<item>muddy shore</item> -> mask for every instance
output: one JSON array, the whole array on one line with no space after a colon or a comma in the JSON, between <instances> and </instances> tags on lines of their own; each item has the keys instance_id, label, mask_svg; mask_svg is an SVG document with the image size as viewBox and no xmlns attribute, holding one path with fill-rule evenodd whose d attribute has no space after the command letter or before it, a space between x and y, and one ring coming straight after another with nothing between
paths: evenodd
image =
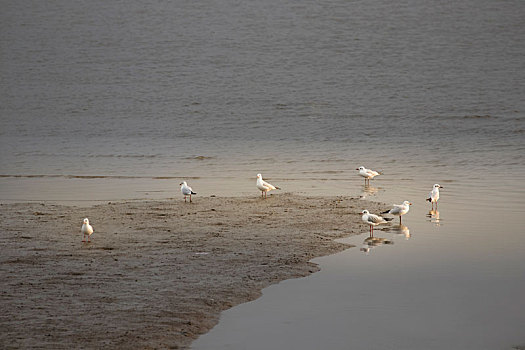
<instances>
[{"instance_id":1,"label":"muddy shore","mask_svg":"<svg viewBox=\"0 0 525 350\"><path fill-rule=\"evenodd\" d=\"M376 213L380 204L347 197L310 197L287 194L269 196L267 200L256 197L227 198L211 197L196 197L191 205L178 198L159 201L114 202L85 208L79 207L36 203L24 204L4 204L0 206L0 277L2 284L0 295L0 347L60 349L81 348L187 349L193 340L216 324L221 311L258 297L265 286L287 279L305 276L319 269L308 260L339 251L349 247L332 241L337 238L368 231L358 215L365 208ZM89 218L95 230L90 243L82 243L80 228L84 217Z\"/></svg>"}]
</instances>

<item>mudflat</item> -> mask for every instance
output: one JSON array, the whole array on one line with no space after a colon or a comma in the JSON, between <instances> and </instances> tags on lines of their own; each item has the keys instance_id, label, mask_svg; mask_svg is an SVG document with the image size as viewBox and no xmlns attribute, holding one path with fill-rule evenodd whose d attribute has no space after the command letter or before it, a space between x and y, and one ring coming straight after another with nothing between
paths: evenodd
<instances>
[{"instance_id":1,"label":"mudflat","mask_svg":"<svg viewBox=\"0 0 525 350\"><path fill-rule=\"evenodd\" d=\"M0 348L40 348L53 349L88 348L187 349L193 340L213 327L218 321L220 312L233 306L257 298L265 286L287 279L305 276L319 269L309 259L343 250L349 246L334 242L338 238L369 230L361 221L360 213L364 208L376 213L380 204L349 197L310 197L289 194L271 195L266 200L256 197L225 198L196 196L190 204L178 198L159 201L139 201L107 203L90 207L79 207L36 203L0 204L0 308ZM81 224L86 216L94 228L90 243L82 243Z\"/></svg>"}]
</instances>

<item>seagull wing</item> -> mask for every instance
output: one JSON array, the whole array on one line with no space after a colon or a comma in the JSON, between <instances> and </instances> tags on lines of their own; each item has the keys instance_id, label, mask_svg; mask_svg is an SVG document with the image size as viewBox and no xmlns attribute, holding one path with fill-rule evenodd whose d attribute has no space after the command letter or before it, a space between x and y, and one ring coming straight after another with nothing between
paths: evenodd
<instances>
[{"instance_id":1,"label":"seagull wing","mask_svg":"<svg viewBox=\"0 0 525 350\"><path fill-rule=\"evenodd\" d=\"M369 223L374 223L378 224L384 222L384 219L381 217L373 214L369 214L367 219Z\"/></svg>"},{"instance_id":2,"label":"seagull wing","mask_svg":"<svg viewBox=\"0 0 525 350\"><path fill-rule=\"evenodd\" d=\"M391 214L396 215L400 213L403 209L403 206L400 206L396 205L388 212Z\"/></svg>"},{"instance_id":3,"label":"seagull wing","mask_svg":"<svg viewBox=\"0 0 525 350\"><path fill-rule=\"evenodd\" d=\"M272 190L275 190L276 188L276 187L269 183L263 180L262 182L263 186L268 188Z\"/></svg>"}]
</instances>

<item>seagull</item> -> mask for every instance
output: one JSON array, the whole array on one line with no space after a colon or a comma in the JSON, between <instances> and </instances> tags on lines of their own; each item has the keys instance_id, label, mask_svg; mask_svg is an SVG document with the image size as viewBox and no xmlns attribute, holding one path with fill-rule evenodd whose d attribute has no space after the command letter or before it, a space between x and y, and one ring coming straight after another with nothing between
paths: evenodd
<instances>
[{"instance_id":1,"label":"seagull","mask_svg":"<svg viewBox=\"0 0 525 350\"><path fill-rule=\"evenodd\" d=\"M257 174L257 181L256 185L257 187L261 192L261 196L265 198L267 197L267 192L271 191L269 190L281 189L278 187L274 186L271 184L263 180L261 174Z\"/></svg>"},{"instance_id":2,"label":"seagull","mask_svg":"<svg viewBox=\"0 0 525 350\"><path fill-rule=\"evenodd\" d=\"M386 223L389 221L393 220L393 218L384 218L380 216L374 214L370 214L368 210L363 210L362 213L362 221L369 225L370 227L370 232L372 235L373 231L373 227L380 224Z\"/></svg>"},{"instance_id":3,"label":"seagull","mask_svg":"<svg viewBox=\"0 0 525 350\"><path fill-rule=\"evenodd\" d=\"M437 202L439 198L439 189L443 187L438 184L434 184L433 187L432 191L429 194L429 196L426 200L432 203L432 209L434 209L434 203L436 203L436 211L437 209Z\"/></svg>"},{"instance_id":4,"label":"seagull","mask_svg":"<svg viewBox=\"0 0 525 350\"><path fill-rule=\"evenodd\" d=\"M384 212L380 213L383 214L390 214L399 216L400 220L400 225L402 224L401 220L401 216L409 212L410 207L409 206L413 204L408 201L405 201L400 205L393 204L393 208Z\"/></svg>"},{"instance_id":5,"label":"seagull","mask_svg":"<svg viewBox=\"0 0 525 350\"><path fill-rule=\"evenodd\" d=\"M91 242L90 239L90 235L94 232L93 228L89 223L88 217L83 220L83 224L81 230L82 235L83 233L83 238L82 242L86 242L85 238L87 234L88 240L87 242Z\"/></svg>"},{"instance_id":6,"label":"seagull","mask_svg":"<svg viewBox=\"0 0 525 350\"><path fill-rule=\"evenodd\" d=\"M374 171L370 169L366 169L364 166L361 166L355 170L359 170L359 175L365 178L365 186L367 183L367 179L368 181L368 185L371 178L372 179L376 176L381 175L382 173Z\"/></svg>"},{"instance_id":7,"label":"seagull","mask_svg":"<svg viewBox=\"0 0 525 350\"><path fill-rule=\"evenodd\" d=\"M181 192L184 197L186 203L186 196L189 196L190 202L190 203L192 202L191 195L195 195L198 193L193 192L192 188L187 185L186 181L180 183L181 187Z\"/></svg>"}]
</instances>

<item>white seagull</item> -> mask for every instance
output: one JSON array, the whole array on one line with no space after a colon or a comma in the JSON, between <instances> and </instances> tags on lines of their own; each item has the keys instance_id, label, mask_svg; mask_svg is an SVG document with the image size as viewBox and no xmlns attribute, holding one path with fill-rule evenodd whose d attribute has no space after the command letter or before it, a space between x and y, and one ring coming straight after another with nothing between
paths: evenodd
<instances>
[{"instance_id":1,"label":"white seagull","mask_svg":"<svg viewBox=\"0 0 525 350\"><path fill-rule=\"evenodd\" d=\"M83 224L81 230L82 235L83 233L83 238L82 242L86 242L85 238L87 234L88 239L87 242L91 242L90 239L90 235L94 232L93 228L89 223L88 217L83 220Z\"/></svg>"},{"instance_id":2,"label":"white seagull","mask_svg":"<svg viewBox=\"0 0 525 350\"><path fill-rule=\"evenodd\" d=\"M257 180L256 184L257 188L261 191L261 196L265 198L267 197L267 192L272 191L270 190L281 189L263 180L261 174L257 174Z\"/></svg>"},{"instance_id":3,"label":"white seagull","mask_svg":"<svg viewBox=\"0 0 525 350\"><path fill-rule=\"evenodd\" d=\"M359 175L365 178L365 185L367 184L367 180L369 185L370 182L370 179L372 179L376 176L383 174L381 173L370 169L366 169L364 166L361 166L355 170L357 170L359 171Z\"/></svg>"},{"instance_id":4,"label":"white seagull","mask_svg":"<svg viewBox=\"0 0 525 350\"><path fill-rule=\"evenodd\" d=\"M198 193L195 193L192 189L192 188L187 185L186 181L180 183L181 187L181 192L184 197L186 203L186 197L189 196L190 202L191 204L192 200L191 197L192 195L196 195Z\"/></svg>"},{"instance_id":5,"label":"white seagull","mask_svg":"<svg viewBox=\"0 0 525 350\"><path fill-rule=\"evenodd\" d=\"M432 203L432 209L434 209L434 203L436 203L436 210L437 208L437 202L439 199L440 194L439 193L439 189L443 187L438 184L434 184L433 187L432 191L429 193L429 197L426 200Z\"/></svg>"},{"instance_id":6,"label":"white seagull","mask_svg":"<svg viewBox=\"0 0 525 350\"><path fill-rule=\"evenodd\" d=\"M362 221L369 225L370 227L370 233L373 233L373 227L380 224L386 223L389 221L393 220L393 218L384 218L380 216L374 214L370 214L368 210L363 210L362 213Z\"/></svg>"},{"instance_id":7,"label":"white seagull","mask_svg":"<svg viewBox=\"0 0 525 350\"><path fill-rule=\"evenodd\" d=\"M399 216L400 220L400 225L402 224L401 221L401 216L409 212L410 207L409 206L413 204L408 201L405 201L400 205L393 204L393 208L384 212L380 213L383 214L390 214Z\"/></svg>"}]
</instances>

